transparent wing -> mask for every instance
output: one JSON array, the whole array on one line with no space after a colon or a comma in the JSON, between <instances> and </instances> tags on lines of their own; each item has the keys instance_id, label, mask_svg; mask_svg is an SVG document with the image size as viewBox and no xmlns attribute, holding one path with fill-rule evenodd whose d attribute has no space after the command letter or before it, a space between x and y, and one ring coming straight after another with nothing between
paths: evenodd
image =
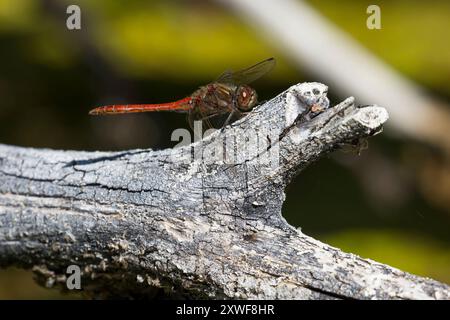
<instances>
[{"instance_id":1,"label":"transparent wing","mask_svg":"<svg viewBox=\"0 0 450 320\"><path fill-rule=\"evenodd\" d=\"M246 69L234 72L230 71L225 72L215 81L221 83L227 83L239 85L248 84L256 80L272 70L276 63L276 61L273 57L263 61L257 64Z\"/></svg>"}]
</instances>

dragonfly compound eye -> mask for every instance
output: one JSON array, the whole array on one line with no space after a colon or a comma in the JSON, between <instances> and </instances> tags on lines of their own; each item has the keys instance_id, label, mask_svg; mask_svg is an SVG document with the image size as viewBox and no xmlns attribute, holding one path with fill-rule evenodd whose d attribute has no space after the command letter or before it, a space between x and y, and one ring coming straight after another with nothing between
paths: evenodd
<instances>
[{"instance_id":1,"label":"dragonfly compound eye","mask_svg":"<svg viewBox=\"0 0 450 320\"><path fill-rule=\"evenodd\" d=\"M242 111L248 111L250 110L256 105L257 101L257 96L255 90L248 86L244 85L243 85L238 88L237 93L237 104L238 108Z\"/></svg>"}]
</instances>

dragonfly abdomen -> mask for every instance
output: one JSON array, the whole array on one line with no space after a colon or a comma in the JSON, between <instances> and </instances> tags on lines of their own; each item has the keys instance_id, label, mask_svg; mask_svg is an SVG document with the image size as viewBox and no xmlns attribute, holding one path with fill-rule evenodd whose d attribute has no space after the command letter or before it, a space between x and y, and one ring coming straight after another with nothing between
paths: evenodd
<instances>
[{"instance_id":1,"label":"dragonfly abdomen","mask_svg":"<svg viewBox=\"0 0 450 320\"><path fill-rule=\"evenodd\" d=\"M115 105L111 105L98 107L90 111L89 114L94 115L116 114L133 113L147 112L166 111L185 112L189 111L192 107L191 103L192 99L191 97L186 97L186 98L173 102L157 104L145 104Z\"/></svg>"}]
</instances>

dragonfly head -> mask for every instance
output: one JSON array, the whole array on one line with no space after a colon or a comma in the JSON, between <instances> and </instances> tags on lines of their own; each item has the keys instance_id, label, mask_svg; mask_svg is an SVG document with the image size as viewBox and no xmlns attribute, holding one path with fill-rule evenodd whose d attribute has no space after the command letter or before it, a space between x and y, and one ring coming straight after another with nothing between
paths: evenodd
<instances>
[{"instance_id":1,"label":"dragonfly head","mask_svg":"<svg viewBox=\"0 0 450 320\"><path fill-rule=\"evenodd\" d=\"M245 112L249 111L256 105L257 101L257 96L256 91L252 88L246 85L242 85L238 87L237 92L237 96L236 100L238 109L243 112Z\"/></svg>"}]
</instances>

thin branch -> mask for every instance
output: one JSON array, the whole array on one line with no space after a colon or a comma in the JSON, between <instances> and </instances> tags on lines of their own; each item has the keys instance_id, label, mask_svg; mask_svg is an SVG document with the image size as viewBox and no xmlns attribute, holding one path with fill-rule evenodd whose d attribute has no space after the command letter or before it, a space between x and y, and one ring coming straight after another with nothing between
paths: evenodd
<instances>
[{"instance_id":1,"label":"thin branch","mask_svg":"<svg viewBox=\"0 0 450 320\"><path fill-rule=\"evenodd\" d=\"M243 21L250 23L273 44L277 44L294 63L314 74L328 83L344 94L352 94L358 97L364 103L376 102L385 106L391 115L389 127L400 133L419 141L423 141L439 147L446 152L450 152L450 136L447 131L450 124L450 115L446 102L431 98L423 89L402 75L380 59L327 19L305 1L291 0L261 0L257 1L247 0L216 0L243 17ZM362 16L368 13L361 11ZM360 27L365 28L365 24Z\"/></svg>"}]
</instances>

